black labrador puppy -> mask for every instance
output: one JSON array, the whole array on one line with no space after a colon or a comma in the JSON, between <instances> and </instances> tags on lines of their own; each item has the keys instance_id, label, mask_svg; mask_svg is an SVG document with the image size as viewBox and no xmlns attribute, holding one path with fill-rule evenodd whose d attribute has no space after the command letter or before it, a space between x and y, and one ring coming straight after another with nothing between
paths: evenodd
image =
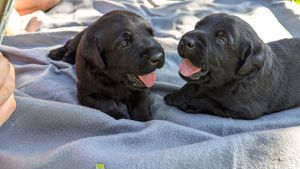
<instances>
[{"instance_id":1,"label":"black labrador puppy","mask_svg":"<svg viewBox=\"0 0 300 169\"><path fill-rule=\"evenodd\" d=\"M174 93L167 95L164 99L167 104L175 106L184 111L191 113L205 113L225 117L244 119L254 119L266 114L291 108L300 105L300 38L285 39L268 43L264 43L248 23L235 16L220 13L209 15L197 23L194 30L187 33L181 38L178 47L178 51L183 60L180 66L180 76L188 82L179 90Z\"/></svg>"},{"instance_id":2,"label":"black labrador puppy","mask_svg":"<svg viewBox=\"0 0 300 169\"><path fill-rule=\"evenodd\" d=\"M82 105L98 109L117 119L124 118L129 118L127 113L121 111L119 104L125 102L131 119L142 121L146 121L151 119L149 100L149 89L154 83L156 79L156 75L155 70L162 67L165 59L164 55L164 51L160 44L154 39L153 28L141 17L134 13L126 11L113 11L106 14L61 47L51 51L49 57L55 60L63 60L72 64L76 63L77 79L77 93L79 101Z\"/></svg>"}]
</instances>

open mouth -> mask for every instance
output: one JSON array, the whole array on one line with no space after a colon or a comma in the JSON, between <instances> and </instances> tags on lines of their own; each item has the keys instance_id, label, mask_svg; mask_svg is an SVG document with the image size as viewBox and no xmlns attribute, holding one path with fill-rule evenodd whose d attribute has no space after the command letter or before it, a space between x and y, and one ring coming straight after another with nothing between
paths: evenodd
<instances>
[{"instance_id":1,"label":"open mouth","mask_svg":"<svg viewBox=\"0 0 300 169\"><path fill-rule=\"evenodd\" d=\"M145 88L149 88L153 86L156 80L156 74L154 70L153 72L143 75L139 75L139 76L132 74L127 74L127 80L128 78L129 82L131 82L130 86L134 88L138 88L140 89Z\"/></svg>"},{"instance_id":2,"label":"open mouth","mask_svg":"<svg viewBox=\"0 0 300 169\"><path fill-rule=\"evenodd\" d=\"M180 74L185 80L192 81L200 80L201 77L207 74L207 71L203 68L198 67L192 64L190 60L186 58L185 58L180 65L179 72Z\"/></svg>"}]
</instances>

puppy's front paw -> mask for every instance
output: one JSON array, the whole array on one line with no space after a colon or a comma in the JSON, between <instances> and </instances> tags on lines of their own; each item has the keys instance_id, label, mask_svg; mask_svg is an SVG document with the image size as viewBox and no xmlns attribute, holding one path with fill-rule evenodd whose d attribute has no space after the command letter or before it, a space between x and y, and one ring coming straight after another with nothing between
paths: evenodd
<instances>
[{"instance_id":1,"label":"puppy's front paw","mask_svg":"<svg viewBox=\"0 0 300 169\"><path fill-rule=\"evenodd\" d=\"M171 93L173 94L169 94L164 97L164 100L166 104L173 106L178 106L182 105L185 101L183 98L175 93Z\"/></svg>"},{"instance_id":2,"label":"puppy's front paw","mask_svg":"<svg viewBox=\"0 0 300 169\"><path fill-rule=\"evenodd\" d=\"M118 120L119 119L130 119L130 118L127 114L117 111L115 112L109 114L109 115L114 118Z\"/></svg>"},{"instance_id":3,"label":"puppy's front paw","mask_svg":"<svg viewBox=\"0 0 300 169\"><path fill-rule=\"evenodd\" d=\"M139 109L134 109L132 113L131 114L131 119L134 120L138 121L143 122L149 121L153 119L151 115L150 108L148 107L144 107Z\"/></svg>"},{"instance_id":4,"label":"puppy's front paw","mask_svg":"<svg viewBox=\"0 0 300 169\"><path fill-rule=\"evenodd\" d=\"M54 60L61 60L62 59L65 52L64 48L61 47L61 48L54 49L49 52L48 57Z\"/></svg>"},{"instance_id":5,"label":"puppy's front paw","mask_svg":"<svg viewBox=\"0 0 300 169\"><path fill-rule=\"evenodd\" d=\"M189 103L185 103L177 107L179 108L179 109L187 113L191 113L192 114L197 113L197 107L196 109L195 105Z\"/></svg>"},{"instance_id":6,"label":"puppy's front paw","mask_svg":"<svg viewBox=\"0 0 300 169\"><path fill-rule=\"evenodd\" d=\"M152 115L147 114L143 114L141 115L137 115L133 117L132 118L132 119L137 121L144 122L149 121L153 119L151 116Z\"/></svg>"}]
</instances>

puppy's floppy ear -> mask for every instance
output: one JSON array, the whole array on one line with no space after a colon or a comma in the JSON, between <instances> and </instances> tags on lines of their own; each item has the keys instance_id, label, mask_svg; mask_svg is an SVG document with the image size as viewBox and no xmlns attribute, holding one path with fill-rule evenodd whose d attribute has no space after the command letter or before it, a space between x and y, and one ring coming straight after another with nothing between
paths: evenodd
<instances>
[{"instance_id":1,"label":"puppy's floppy ear","mask_svg":"<svg viewBox=\"0 0 300 169\"><path fill-rule=\"evenodd\" d=\"M241 44L241 65L238 70L237 73L239 75L246 75L252 72L261 66L263 62L263 42L250 42L246 44Z\"/></svg>"},{"instance_id":2,"label":"puppy's floppy ear","mask_svg":"<svg viewBox=\"0 0 300 169\"><path fill-rule=\"evenodd\" d=\"M84 60L84 61L89 68L93 71L105 70L105 64L104 64L102 56L101 56L103 52L103 44L101 39L97 39L95 34L92 34L88 32L85 32L85 34L81 40L80 45L80 54L81 59L79 60Z\"/></svg>"}]
</instances>

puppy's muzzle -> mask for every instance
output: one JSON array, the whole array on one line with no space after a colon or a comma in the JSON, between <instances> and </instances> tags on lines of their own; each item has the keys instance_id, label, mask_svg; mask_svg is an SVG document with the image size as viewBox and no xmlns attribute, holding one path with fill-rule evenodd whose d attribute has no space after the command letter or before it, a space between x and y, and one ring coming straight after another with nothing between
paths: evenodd
<instances>
[{"instance_id":1,"label":"puppy's muzzle","mask_svg":"<svg viewBox=\"0 0 300 169\"><path fill-rule=\"evenodd\" d=\"M154 50L150 51L146 53L142 54L142 57L145 59L147 59L147 62L151 65L155 67L158 67L159 68L163 66L164 62L164 54L163 50Z\"/></svg>"},{"instance_id":2,"label":"puppy's muzzle","mask_svg":"<svg viewBox=\"0 0 300 169\"><path fill-rule=\"evenodd\" d=\"M203 50L206 46L206 35L204 32L197 30L193 30L195 31L191 31L185 34L181 39L178 46L178 51L181 57L185 58L196 53L199 53L199 50Z\"/></svg>"},{"instance_id":3,"label":"puppy's muzzle","mask_svg":"<svg viewBox=\"0 0 300 169\"><path fill-rule=\"evenodd\" d=\"M195 48L196 44L196 43L195 39L194 39L190 37L185 36L182 40L182 46L187 50L193 50Z\"/></svg>"}]
</instances>

